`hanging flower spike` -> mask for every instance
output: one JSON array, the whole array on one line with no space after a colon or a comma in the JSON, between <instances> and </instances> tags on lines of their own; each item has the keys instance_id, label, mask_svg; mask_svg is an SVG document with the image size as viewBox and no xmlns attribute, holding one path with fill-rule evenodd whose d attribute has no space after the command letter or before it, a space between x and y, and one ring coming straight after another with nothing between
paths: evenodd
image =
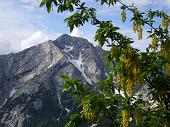
<instances>
[{"instance_id":1,"label":"hanging flower spike","mask_svg":"<svg viewBox=\"0 0 170 127\"><path fill-rule=\"evenodd\" d=\"M158 39L156 35L155 34L152 38L151 45L154 50L156 50L158 45Z\"/></svg>"},{"instance_id":2,"label":"hanging flower spike","mask_svg":"<svg viewBox=\"0 0 170 127\"><path fill-rule=\"evenodd\" d=\"M95 123L93 122L97 121L97 111L90 111L90 108L88 104L83 104L83 110L84 118L90 123Z\"/></svg>"},{"instance_id":3,"label":"hanging flower spike","mask_svg":"<svg viewBox=\"0 0 170 127\"><path fill-rule=\"evenodd\" d=\"M119 74L117 76L117 82L123 87L124 87L125 81L125 77Z\"/></svg>"},{"instance_id":4,"label":"hanging flower spike","mask_svg":"<svg viewBox=\"0 0 170 127\"><path fill-rule=\"evenodd\" d=\"M126 21L126 14L125 9L123 9L121 15L121 16L123 23Z\"/></svg>"},{"instance_id":5,"label":"hanging flower spike","mask_svg":"<svg viewBox=\"0 0 170 127\"><path fill-rule=\"evenodd\" d=\"M133 80L132 79L128 79L127 85L126 88L127 93L131 96L133 92L134 84Z\"/></svg>"},{"instance_id":6,"label":"hanging flower spike","mask_svg":"<svg viewBox=\"0 0 170 127\"><path fill-rule=\"evenodd\" d=\"M122 117L121 126L124 127L129 127L130 115L129 111L125 110L123 110L122 113Z\"/></svg>"},{"instance_id":7,"label":"hanging flower spike","mask_svg":"<svg viewBox=\"0 0 170 127\"><path fill-rule=\"evenodd\" d=\"M169 76L170 74L170 64L167 63L166 66L166 71Z\"/></svg>"},{"instance_id":8,"label":"hanging flower spike","mask_svg":"<svg viewBox=\"0 0 170 127\"><path fill-rule=\"evenodd\" d=\"M139 26L137 30L138 36L138 40L141 40L142 38L142 34L143 30L141 26Z\"/></svg>"},{"instance_id":9,"label":"hanging flower spike","mask_svg":"<svg viewBox=\"0 0 170 127\"><path fill-rule=\"evenodd\" d=\"M163 16L162 18L162 25L164 29L168 29L169 25L169 16L168 19L165 19Z\"/></svg>"},{"instance_id":10,"label":"hanging flower spike","mask_svg":"<svg viewBox=\"0 0 170 127\"><path fill-rule=\"evenodd\" d=\"M168 39L167 39L161 42L161 54L164 58L170 62L169 57L170 59L170 40Z\"/></svg>"},{"instance_id":11,"label":"hanging flower spike","mask_svg":"<svg viewBox=\"0 0 170 127\"><path fill-rule=\"evenodd\" d=\"M135 20L133 23L133 30L136 34L137 30L137 26Z\"/></svg>"},{"instance_id":12,"label":"hanging flower spike","mask_svg":"<svg viewBox=\"0 0 170 127\"><path fill-rule=\"evenodd\" d=\"M111 54L112 58L116 58L118 54L117 53L117 49L116 45L112 45L111 52Z\"/></svg>"}]
</instances>

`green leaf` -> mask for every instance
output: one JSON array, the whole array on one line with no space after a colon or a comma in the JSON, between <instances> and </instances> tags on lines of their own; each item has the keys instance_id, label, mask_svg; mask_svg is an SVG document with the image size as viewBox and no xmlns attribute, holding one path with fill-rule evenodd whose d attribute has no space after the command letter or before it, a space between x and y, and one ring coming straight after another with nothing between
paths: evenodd
<instances>
[{"instance_id":1,"label":"green leaf","mask_svg":"<svg viewBox=\"0 0 170 127\"><path fill-rule=\"evenodd\" d=\"M47 0L42 0L39 6L39 7L43 7L47 2Z\"/></svg>"},{"instance_id":2,"label":"green leaf","mask_svg":"<svg viewBox=\"0 0 170 127\"><path fill-rule=\"evenodd\" d=\"M46 5L47 11L49 14L52 10L52 3L51 2L47 2Z\"/></svg>"}]
</instances>

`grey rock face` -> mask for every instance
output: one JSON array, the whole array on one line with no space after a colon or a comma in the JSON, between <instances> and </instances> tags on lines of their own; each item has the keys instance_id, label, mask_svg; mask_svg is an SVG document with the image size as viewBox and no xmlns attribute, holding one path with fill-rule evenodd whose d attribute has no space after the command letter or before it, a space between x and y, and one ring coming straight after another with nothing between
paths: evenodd
<instances>
[{"instance_id":1,"label":"grey rock face","mask_svg":"<svg viewBox=\"0 0 170 127\"><path fill-rule=\"evenodd\" d=\"M76 103L72 97L67 93L63 91L63 82L60 78L60 74L66 74L74 78L79 78L88 84L93 86L95 82L97 82L105 78L104 67L104 62L102 58L102 50L95 47L85 39L82 38L72 37L68 35L63 35L57 39L53 41L48 41L15 54L3 55L0 56L0 122L0 127L62 127L67 120L68 113L69 114L77 111L76 107Z\"/></svg>"}]
</instances>

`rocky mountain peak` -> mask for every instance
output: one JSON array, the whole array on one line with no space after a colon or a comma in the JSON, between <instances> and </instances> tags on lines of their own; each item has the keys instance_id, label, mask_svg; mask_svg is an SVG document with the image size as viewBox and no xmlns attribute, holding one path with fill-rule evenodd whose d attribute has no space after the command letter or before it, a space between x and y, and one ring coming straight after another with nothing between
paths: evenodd
<instances>
[{"instance_id":1,"label":"rocky mountain peak","mask_svg":"<svg viewBox=\"0 0 170 127\"><path fill-rule=\"evenodd\" d=\"M104 67L104 62L102 56L102 50L94 47L88 40L78 37L72 37L65 34L53 41L48 41L24 50L18 53L6 55L0 55L0 121L0 127L35 127L39 126L58 127L62 127L67 120L67 115L76 111L76 103L67 93L63 92L63 82L60 77L61 74L66 74L74 78L79 78L88 84L93 86L94 83L99 81L105 78Z\"/></svg>"},{"instance_id":2,"label":"rocky mountain peak","mask_svg":"<svg viewBox=\"0 0 170 127\"><path fill-rule=\"evenodd\" d=\"M94 48L92 44L93 43L91 43L86 39L79 37L72 37L66 34L64 34L54 41L54 44L58 47L63 51L66 52L70 52L73 56L77 58L79 56L79 52L84 52L84 50L87 50L89 48L91 50Z\"/></svg>"}]
</instances>

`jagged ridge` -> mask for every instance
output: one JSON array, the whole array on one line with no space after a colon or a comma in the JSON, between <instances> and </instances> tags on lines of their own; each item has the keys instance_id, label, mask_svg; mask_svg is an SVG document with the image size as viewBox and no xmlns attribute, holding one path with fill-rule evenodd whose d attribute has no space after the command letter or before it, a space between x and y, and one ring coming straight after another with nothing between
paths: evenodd
<instances>
[{"instance_id":1,"label":"jagged ridge","mask_svg":"<svg viewBox=\"0 0 170 127\"><path fill-rule=\"evenodd\" d=\"M0 126L3 127L48 127L62 127L67 120L67 115L71 113L76 111L75 105L76 103L67 93L63 92L63 82L60 78L60 74L66 74L70 76L75 78L79 78L93 86L94 83L99 81L105 78L104 67L104 62L102 56L102 50L93 46L92 44L85 39L76 37L72 37L68 35L64 34L57 39L53 41L48 41L15 54L3 55L0 56L0 111Z\"/></svg>"}]
</instances>

